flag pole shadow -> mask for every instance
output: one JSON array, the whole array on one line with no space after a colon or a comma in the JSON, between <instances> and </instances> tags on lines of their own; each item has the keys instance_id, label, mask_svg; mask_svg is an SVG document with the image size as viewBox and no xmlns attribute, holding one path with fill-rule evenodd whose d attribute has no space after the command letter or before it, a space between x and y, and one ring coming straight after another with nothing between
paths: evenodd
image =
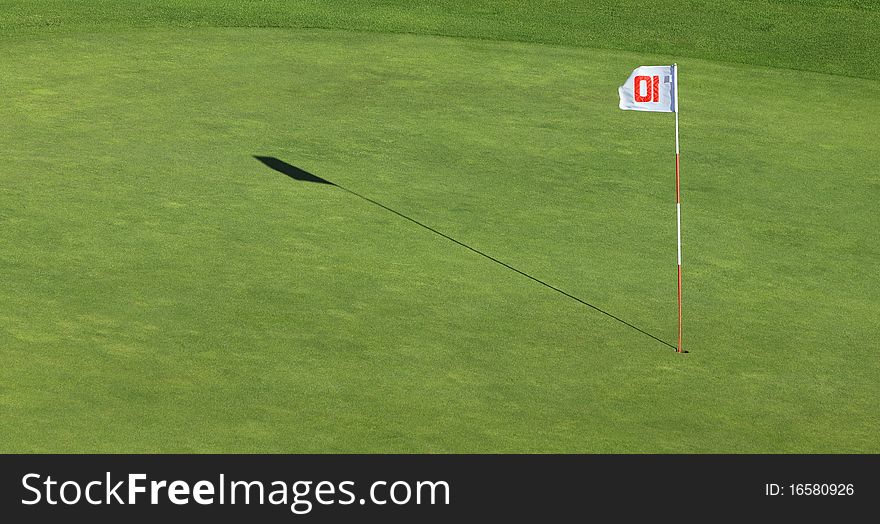
<instances>
[{"instance_id":1,"label":"flag pole shadow","mask_svg":"<svg viewBox=\"0 0 880 524\"><path fill-rule=\"evenodd\" d=\"M466 244L448 235L391 208L381 203L338 184L312 174L288 163L274 157L254 155L254 158L271 169L287 176L296 181L329 185L340 189L353 196L377 206L462 247L505 268L523 276L545 287L563 295L612 319L658 342L675 350L676 346L584 300L512 266L492 256Z\"/></svg>"}]
</instances>

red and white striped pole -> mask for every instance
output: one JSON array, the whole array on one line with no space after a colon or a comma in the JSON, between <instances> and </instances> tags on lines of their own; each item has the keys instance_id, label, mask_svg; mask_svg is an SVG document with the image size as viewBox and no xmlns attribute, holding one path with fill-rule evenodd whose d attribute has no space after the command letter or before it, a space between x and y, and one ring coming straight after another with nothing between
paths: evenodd
<instances>
[{"instance_id":1,"label":"red and white striped pole","mask_svg":"<svg viewBox=\"0 0 880 524\"><path fill-rule=\"evenodd\" d=\"M677 352L682 354L682 270L681 266L682 262L681 249L681 209L680 186L680 159L679 140L678 75L677 62L673 66L674 98L675 126L675 154L676 188L677 233L677 252L678 274L678 337Z\"/></svg>"}]
</instances>

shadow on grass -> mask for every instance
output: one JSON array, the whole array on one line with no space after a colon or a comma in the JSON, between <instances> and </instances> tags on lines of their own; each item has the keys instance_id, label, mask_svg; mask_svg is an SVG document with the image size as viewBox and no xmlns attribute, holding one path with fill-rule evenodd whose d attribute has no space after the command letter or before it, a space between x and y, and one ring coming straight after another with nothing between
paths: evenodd
<instances>
[{"instance_id":1,"label":"shadow on grass","mask_svg":"<svg viewBox=\"0 0 880 524\"><path fill-rule=\"evenodd\" d=\"M381 208L471 251L493 262L519 274L543 286L559 293L612 319L653 339L675 350L675 345L669 343L648 332L608 312L573 295L522 271L512 266L435 229L363 195L310 173L274 157L260 156L254 155L254 158L268 167L297 181L330 185L338 188L354 196Z\"/></svg>"}]
</instances>

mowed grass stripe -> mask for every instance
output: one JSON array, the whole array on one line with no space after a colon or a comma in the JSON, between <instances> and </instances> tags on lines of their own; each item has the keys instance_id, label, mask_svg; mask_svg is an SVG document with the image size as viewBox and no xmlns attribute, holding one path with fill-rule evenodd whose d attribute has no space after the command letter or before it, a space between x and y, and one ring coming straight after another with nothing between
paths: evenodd
<instances>
[{"instance_id":1,"label":"mowed grass stripe","mask_svg":"<svg viewBox=\"0 0 880 524\"><path fill-rule=\"evenodd\" d=\"M487 3L468 0L435 0L427 3L402 0L238 0L218 5L214 0L104 0L99 3L88 0L0 0L0 29L4 33L28 33L52 31L125 31L133 27L245 27L316 28L438 35L555 44L650 53L805 70L880 80L880 42L875 31L880 19L878 3L867 0L722 0L695 3L672 0L656 0L649 2L610 0L552 0L540 4L519 0L495 0Z\"/></svg>"}]
</instances>

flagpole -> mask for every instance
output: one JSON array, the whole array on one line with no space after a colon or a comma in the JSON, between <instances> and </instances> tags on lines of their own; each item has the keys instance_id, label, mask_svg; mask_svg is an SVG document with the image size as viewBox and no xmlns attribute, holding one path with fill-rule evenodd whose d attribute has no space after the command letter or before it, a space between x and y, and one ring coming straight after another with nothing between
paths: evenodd
<instances>
[{"instance_id":1,"label":"flagpole","mask_svg":"<svg viewBox=\"0 0 880 524\"><path fill-rule=\"evenodd\" d=\"M679 137L678 76L677 62L673 66L674 95L675 129L675 154L676 188L677 233L677 240L678 298L678 337L677 352L682 353L682 300L681 235L681 209L680 186L680 160Z\"/></svg>"}]
</instances>

